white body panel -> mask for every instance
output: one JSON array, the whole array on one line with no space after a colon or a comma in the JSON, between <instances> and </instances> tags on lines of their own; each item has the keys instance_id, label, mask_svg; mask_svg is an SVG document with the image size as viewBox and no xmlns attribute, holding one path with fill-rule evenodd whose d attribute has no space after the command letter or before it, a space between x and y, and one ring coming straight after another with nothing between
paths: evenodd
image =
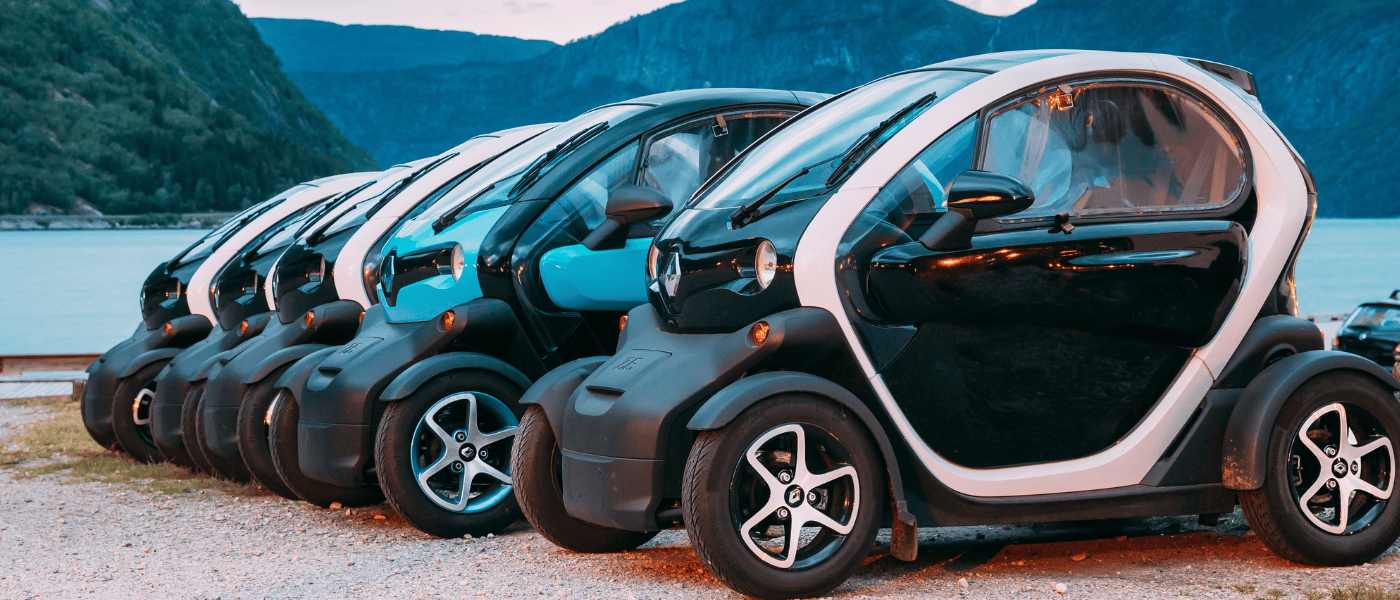
<instances>
[{"instance_id":1,"label":"white body panel","mask_svg":"<svg viewBox=\"0 0 1400 600\"><path fill-rule=\"evenodd\" d=\"M421 200L460 174L534 136L554 126L554 123L516 128L480 137L491 138L462 149L467 143L443 154L460 153L413 183L377 212L355 232L338 254L333 269L333 278L338 298L345 300L353 300L365 308L370 307L371 301L364 286L364 269L379 266L363 264L368 253L375 243ZM347 269L356 271L351 274Z\"/></svg>"},{"instance_id":2,"label":"white body panel","mask_svg":"<svg viewBox=\"0 0 1400 600\"><path fill-rule=\"evenodd\" d=\"M185 293L191 314L204 316L212 323L217 323L209 296L210 288L214 278L242 247L249 243L258 235L284 218L302 208L354 188L374 173L357 173L326 178L308 183L306 189L291 196L242 227L216 249L201 265L192 276Z\"/></svg>"},{"instance_id":3,"label":"white body panel","mask_svg":"<svg viewBox=\"0 0 1400 600\"><path fill-rule=\"evenodd\" d=\"M1094 74L1103 71L1152 73L1176 80L1179 84L1215 101L1243 130L1252 160L1259 203L1258 215L1249 240L1249 262L1244 287L1216 339L1196 352L1146 417L1115 446L1090 456L1062 462L992 469L973 469L956 465L935 453L910 425L865 351L854 352L892 421L926 468L954 491L973 496L1021 496L1116 488L1140 483L1190 417L1245 334L1281 274L1306 219L1306 188L1288 145L1249 104L1213 78L1173 56L1100 52L1086 52L1048 58L1012 67L974 82L926 111L887 142L824 205L802 236L794 257L794 277L802 305L824 308L836 317L851 348L864 348L840 300L834 269L838 244L853 221L881 188L932 141L985 106L1046 79Z\"/></svg>"}]
</instances>

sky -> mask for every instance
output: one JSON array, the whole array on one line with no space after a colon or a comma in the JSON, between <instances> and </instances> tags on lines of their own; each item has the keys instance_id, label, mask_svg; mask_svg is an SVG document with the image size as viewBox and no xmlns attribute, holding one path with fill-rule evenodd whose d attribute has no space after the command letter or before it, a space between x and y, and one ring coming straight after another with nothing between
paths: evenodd
<instances>
[{"instance_id":1,"label":"sky","mask_svg":"<svg viewBox=\"0 0 1400 600\"><path fill-rule=\"evenodd\" d=\"M544 39L561 43L595 34L620 21L672 4L677 0L234 0L248 17L311 19L346 24L406 25L424 29L457 30L530 39ZM1035 0L952 0L979 12L1001 15L1014 13Z\"/></svg>"}]
</instances>

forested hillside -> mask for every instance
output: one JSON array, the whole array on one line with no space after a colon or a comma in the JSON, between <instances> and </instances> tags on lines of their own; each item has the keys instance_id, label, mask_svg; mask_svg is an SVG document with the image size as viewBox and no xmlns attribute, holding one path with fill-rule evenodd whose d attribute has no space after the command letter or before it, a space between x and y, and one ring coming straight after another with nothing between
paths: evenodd
<instances>
[{"instance_id":1,"label":"forested hillside","mask_svg":"<svg viewBox=\"0 0 1400 600\"><path fill-rule=\"evenodd\" d=\"M349 73L399 70L429 65L455 65L467 62L512 62L532 58L558 47L554 42L477 34L460 31L426 30L403 26L373 25L342 25L320 21L295 19L251 18L252 22L266 44L275 50L285 73L292 74L307 71Z\"/></svg>"},{"instance_id":2,"label":"forested hillside","mask_svg":"<svg viewBox=\"0 0 1400 600\"><path fill-rule=\"evenodd\" d=\"M1264 106L1311 166L1320 184L1322 216L1400 216L1400 203L1383 192L1400 174L1400 79L1400 3L1393 0L1172 0L1124 0L1107 3L1082 0L1042 0L1009 18L981 15L944 0L900 0L772 2L765 0L689 0L622 22L601 33L520 62L421 67L369 75L306 71L293 75L309 97L334 118L346 135L386 163L432 154L481 132L529 123L565 119L595 105L659 91L708 86L754 86L837 92L892 72L969 54L1033 48L1081 48L1172 53L1219 61L1249 70L1257 76Z\"/></svg>"},{"instance_id":3,"label":"forested hillside","mask_svg":"<svg viewBox=\"0 0 1400 600\"><path fill-rule=\"evenodd\" d=\"M371 156L348 142L280 70L277 59L239 9L227 0L0 0L0 214L24 212L34 204L72 210L80 199L107 213L181 212L235 210L303 180L341 172L375 167Z\"/></svg>"}]
</instances>

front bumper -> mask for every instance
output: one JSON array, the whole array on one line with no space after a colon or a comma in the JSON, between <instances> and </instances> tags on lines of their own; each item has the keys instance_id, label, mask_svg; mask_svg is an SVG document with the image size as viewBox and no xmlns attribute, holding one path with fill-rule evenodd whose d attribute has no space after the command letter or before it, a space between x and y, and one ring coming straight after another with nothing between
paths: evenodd
<instances>
[{"instance_id":1,"label":"front bumper","mask_svg":"<svg viewBox=\"0 0 1400 600\"><path fill-rule=\"evenodd\" d=\"M250 386L246 383L262 366L264 361L276 353L287 348L313 342L319 333L333 333L337 330L353 330L359 325L360 305L350 301L340 301L320 306L312 311L314 318L309 326L303 318L284 325L274 314L261 334L240 345L237 354L231 357L218 372L209 378L204 394L205 406L203 415L208 451L225 458L236 459L241 455L237 443L237 420L242 401Z\"/></svg>"},{"instance_id":2,"label":"front bumper","mask_svg":"<svg viewBox=\"0 0 1400 600\"><path fill-rule=\"evenodd\" d=\"M248 331L217 329L176 356L158 376L155 396L152 400L150 429L153 439L161 445L170 448L184 448L181 420L184 400L194 382L200 380L209 371L211 364L220 354L227 352L261 331L266 322L266 314L249 320Z\"/></svg>"},{"instance_id":3,"label":"front bumper","mask_svg":"<svg viewBox=\"0 0 1400 600\"><path fill-rule=\"evenodd\" d=\"M631 310L618 353L590 374L576 389L557 392L569 397L540 400L556 430L561 449L564 504L570 515L596 525L636 531L656 530L664 525L657 519L664 502L679 500L682 469L695 437L686 425L705 400L733 382L777 352L802 352L802 345L792 333L807 327L815 309L793 309L764 318L770 327L766 342L756 345L749 339L750 326L728 334L674 334L663 331L656 310L649 303Z\"/></svg>"},{"instance_id":4,"label":"front bumper","mask_svg":"<svg viewBox=\"0 0 1400 600\"><path fill-rule=\"evenodd\" d=\"M130 337L122 341L105 353L89 367L81 405L84 423L96 439L100 434L109 439L113 436L111 421L111 404L120 381L120 374L147 353L157 349L188 346L205 337L209 332L210 327L207 320L199 316L184 316L171 321L169 332L163 326L147 330L143 324L138 325Z\"/></svg>"},{"instance_id":5,"label":"front bumper","mask_svg":"<svg viewBox=\"0 0 1400 600\"><path fill-rule=\"evenodd\" d=\"M440 320L408 323L385 322L382 304L367 310L359 333L352 341L330 354L313 369L302 388L295 391L300 411L298 434L299 461L303 474L315 480L343 487L360 487L368 484L367 472L373 457L374 437L383 408L379 396L394 378L414 363L436 354L466 327L465 311L448 330L440 327Z\"/></svg>"}]
</instances>

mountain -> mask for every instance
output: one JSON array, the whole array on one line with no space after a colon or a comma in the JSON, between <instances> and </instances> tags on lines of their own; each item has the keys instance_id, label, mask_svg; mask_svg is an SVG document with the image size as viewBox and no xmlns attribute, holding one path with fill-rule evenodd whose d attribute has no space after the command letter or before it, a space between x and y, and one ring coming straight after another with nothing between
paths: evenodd
<instances>
[{"instance_id":1,"label":"mountain","mask_svg":"<svg viewBox=\"0 0 1400 600\"><path fill-rule=\"evenodd\" d=\"M431 65L453 65L469 62L513 62L532 58L558 47L553 41L530 40L457 31L425 30L402 26L366 25L341 25L314 20L253 18L252 22L265 42L274 49L286 73L315 72L350 73L398 70Z\"/></svg>"},{"instance_id":2,"label":"mountain","mask_svg":"<svg viewBox=\"0 0 1400 600\"><path fill-rule=\"evenodd\" d=\"M34 204L71 210L83 201L106 213L225 211L239 209L296 183L330 174L376 167L369 154L349 142L280 70L277 58L236 6L227 0L46 0L0 3L0 214L23 212Z\"/></svg>"},{"instance_id":3,"label":"mountain","mask_svg":"<svg viewBox=\"0 0 1400 600\"><path fill-rule=\"evenodd\" d=\"M1390 99L1400 96L1400 4L1390 0L1172 0L1124 0L1108 3L1079 0L1042 0L1010 17L985 16L944 0L897 0L774 2L763 0L688 0L620 23L601 33L514 63L485 62L424 66L384 72L347 74L316 67L292 75L304 91L354 140L385 164L431 155L478 133L529 123L565 119L598 104L654 92L704 86L754 86L838 92L886 74L955 57L995 51L1041 48L1074 48L1162 52L1220 61L1255 73L1265 109L1309 163L1320 185L1322 217L1400 216L1400 204L1382 194L1400 173L1400 104Z\"/></svg>"}]
</instances>

